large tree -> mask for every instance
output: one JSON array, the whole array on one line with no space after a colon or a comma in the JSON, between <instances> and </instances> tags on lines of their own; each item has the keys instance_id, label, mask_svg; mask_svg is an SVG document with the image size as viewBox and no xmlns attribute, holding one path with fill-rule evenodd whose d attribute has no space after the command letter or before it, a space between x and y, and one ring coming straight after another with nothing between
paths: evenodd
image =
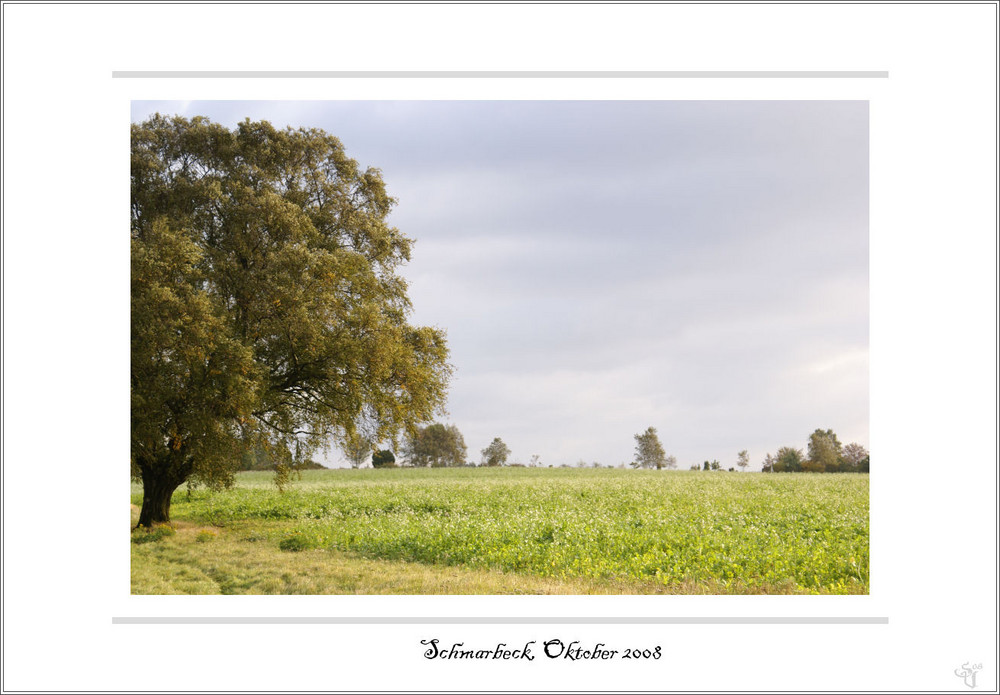
<instances>
[{"instance_id":1,"label":"large tree","mask_svg":"<svg viewBox=\"0 0 1000 695\"><path fill-rule=\"evenodd\" d=\"M375 441L391 440L441 412L451 371L444 334L440 329L410 326L407 286L397 271L410 257L412 241L386 222L395 201L388 195L378 169L361 169L336 138L315 129L277 129L266 122L243 121L233 131L202 118L156 117L131 127L131 471L144 486L139 525L168 521L172 492L187 480L218 486L230 484L242 451L263 446L278 464L278 476L317 448L354 433L361 422Z\"/></svg>"},{"instance_id":2,"label":"large tree","mask_svg":"<svg viewBox=\"0 0 1000 695\"><path fill-rule=\"evenodd\" d=\"M463 436L456 426L434 423L414 432L408 440L405 453L408 463L413 466L428 467L437 467L460 466L465 464L467 449Z\"/></svg>"}]
</instances>

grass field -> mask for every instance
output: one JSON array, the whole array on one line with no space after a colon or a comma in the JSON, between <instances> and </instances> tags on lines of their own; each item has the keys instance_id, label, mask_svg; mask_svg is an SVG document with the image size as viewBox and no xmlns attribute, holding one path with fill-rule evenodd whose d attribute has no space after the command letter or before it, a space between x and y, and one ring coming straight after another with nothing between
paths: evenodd
<instances>
[{"instance_id":1,"label":"grass field","mask_svg":"<svg viewBox=\"0 0 1000 695\"><path fill-rule=\"evenodd\" d=\"M284 493L277 492L268 473L241 473L233 490L214 493L198 488L189 497L184 487L174 495L171 512L175 533L154 540L141 531L132 532L132 593L359 593L363 594L654 593L868 593L869 572L868 475L849 474L753 474L595 469L466 468L308 471ZM141 504L141 488L132 487L132 505Z\"/></svg>"}]
</instances>

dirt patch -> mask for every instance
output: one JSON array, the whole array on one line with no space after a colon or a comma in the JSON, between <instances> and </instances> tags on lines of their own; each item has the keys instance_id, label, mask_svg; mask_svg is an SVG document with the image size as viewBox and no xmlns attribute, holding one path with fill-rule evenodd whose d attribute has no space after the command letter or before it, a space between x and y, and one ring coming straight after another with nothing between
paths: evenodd
<instances>
[{"instance_id":1,"label":"dirt patch","mask_svg":"<svg viewBox=\"0 0 1000 695\"><path fill-rule=\"evenodd\" d=\"M221 531L220 527L210 526L204 526L192 522L182 521L172 521L169 525L178 533L184 536L196 536L199 532L208 531L214 536L220 535ZM141 508L134 504L130 504L131 525L135 528Z\"/></svg>"},{"instance_id":2,"label":"dirt patch","mask_svg":"<svg viewBox=\"0 0 1000 695\"><path fill-rule=\"evenodd\" d=\"M216 536L220 535L221 528L209 525L207 526L198 524L193 522L181 521L172 521L171 525L181 536L195 536L201 532L206 531Z\"/></svg>"}]
</instances>

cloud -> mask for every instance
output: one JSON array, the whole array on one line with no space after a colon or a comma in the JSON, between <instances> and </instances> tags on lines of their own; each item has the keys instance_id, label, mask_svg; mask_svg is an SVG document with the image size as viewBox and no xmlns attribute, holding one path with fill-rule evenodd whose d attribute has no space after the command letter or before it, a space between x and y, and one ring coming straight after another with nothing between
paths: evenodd
<instances>
[{"instance_id":1,"label":"cloud","mask_svg":"<svg viewBox=\"0 0 1000 695\"><path fill-rule=\"evenodd\" d=\"M399 200L390 221L417 242L406 270L416 322L446 328L457 373L450 397L448 418L464 432L471 456L499 435L522 461L537 453L546 463L574 463L580 459L614 464L632 459L633 435L652 425L683 466L713 458L732 466L737 450L749 448L754 464L781 445L803 446L815 427L836 429L842 440L868 443L868 107L866 102L547 102L337 102L134 102L133 119L155 111L205 115L230 126L245 118L271 120L274 124L323 128L339 137L351 157L382 170L389 192Z\"/></svg>"}]
</instances>

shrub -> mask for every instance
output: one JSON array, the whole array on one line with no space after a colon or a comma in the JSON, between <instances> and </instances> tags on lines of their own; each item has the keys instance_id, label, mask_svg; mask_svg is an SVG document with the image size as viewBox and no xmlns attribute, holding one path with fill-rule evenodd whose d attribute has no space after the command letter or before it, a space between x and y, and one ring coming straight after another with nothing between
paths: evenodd
<instances>
[{"instance_id":1,"label":"shrub","mask_svg":"<svg viewBox=\"0 0 1000 695\"><path fill-rule=\"evenodd\" d=\"M207 542L212 540L217 537L217 532L207 529L201 529L197 534L195 538L196 542Z\"/></svg>"},{"instance_id":2,"label":"shrub","mask_svg":"<svg viewBox=\"0 0 1000 695\"><path fill-rule=\"evenodd\" d=\"M374 468L378 468L395 467L395 456L390 450L381 450L372 455L372 464Z\"/></svg>"}]
</instances>

